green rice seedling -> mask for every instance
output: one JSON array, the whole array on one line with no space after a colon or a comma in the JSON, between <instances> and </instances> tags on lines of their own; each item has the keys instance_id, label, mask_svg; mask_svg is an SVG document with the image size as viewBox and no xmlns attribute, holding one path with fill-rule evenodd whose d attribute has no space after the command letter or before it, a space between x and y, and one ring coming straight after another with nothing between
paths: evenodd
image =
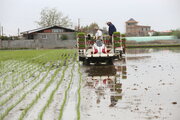
<instances>
[{"instance_id":1,"label":"green rice seedling","mask_svg":"<svg viewBox=\"0 0 180 120\"><path fill-rule=\"evenodd\" d=\"M59 120L63 119L62 118L63 113L64 109L67 99L68 92L72 83L73 77L73 72L75 64L74 64L71 70L71 76L70 81L67 88L66 88L64 96L63 102L60 109L60 113L58 119Z\"/></svg>"},{"instance_id":2,"label":"green rice seedling","mask_svg":"<svg viewBox=\"0 0 180 120\"><path fill-rule=\"evenodd\" d=\"M21 70L22 71L18 71L20 75L21 72L21 75L23 71L26 71L24 70L30 67L27 67L27 65L25 66L23 66ZM7 80L6 81L6 76L3 81L3 86ZM12 76L13 74L13 73L10 75L6 75L8 76ZM23 65L26 63L25 61ZM27 70L25 74L28 72ZM16 68L13 69L16 70ZM23 69L24 67L25 69ZM17 81L16 79L15 81ZM28 66L29 66L30 65L28 65ZM17 66L16 65L16 67L17 67ZM20 65L20 67L21 67L21 66ZM29 71L30 71L30 70L29 69ZM14 73L15 73L15 72L14 71Z\"/></svg>"},{"instance_id":3,"label":"green rice seedling","mask_svg":"<svg viewBox=\"0 0 180 120\"><path fill-rule=\"evenodd\" d=\"M13 88L14 88L21 83L23 83L23 82L25 79L20 79L21 81L19 81L18 85L17 83L13 83L13 80L12 83L13 86L7 90L6 90L2 93L0 93L0 97L5 94L10 90ZM25 71L27 72L25 73L21 71L19 71L19 75L20 74L24 76L29 72ZM14 79L14 81L18 82L19 77L18 79L17 77L15 81ZM29 71L34 70L34 68L30 68L32 69L29 69ZM35 72L30 75L31 77ZM38 57L38 59L43 57L41 56L42 57ZM23 71L25 70L23 69L22 69ZM23 81L22 81L22 80L23 80Z\"/></svg>"},{"instance_id":4,"label":"green rice seedling","mask_svg":"<svg viewBox=\"0 0 180 120\"><path fill-rule=\"evenodd\" d=\"M44 66L44 64L50 61L52 62L50 63L55 62L57 62L57 60L63 61L58 55L57 57L57 52L58 54L65 51L61 50L63 51L59 50L52 50L52 54L50 54L44 57L46 59L43 59L43 57L40 57L33 60L31 60L28 62L36 63L41 66L40 63L43 63L42 67L45 68L46 70L52 68L52 69L56 69L57 68L53 67L50 66L46 68ZM3 119L12 109L24 99L30 92L32 90L36 88L41 82L37 82L39 83L32 87L30 91L29 90L28 92L23 94L18 100L19 101L17 101L8 107L6 108L5 112L2 113L0 118L2 118ZM37 95L37 99L44 91L45 93L45 89L47 89L50 84L47 84L41 93ZM25 59L22 58L24 57L20 57L17 59L16 57L15 59L24 61ZM29 69L26 69L25 73L30 73L26 71L33 69L31 68L27 68ZM72 53L72 51L66 51L66 53ZM6 57L4 58L2 58L7 60L10 58ZM32 71L31 73L33 74ZM16 84L18 83L13 83ZM32 58L31 56L30 58ZM53 82L52 80L51 82ZM37 101L36 99L35 101ZM41 61L43 62L40 62ZM15 86L16 88L16 85Z\"/></svg>"},{"instance_id":5,"label":"green rice seedling","mask_svg":"<svg viewBox=\"0 0 180 120\"><path fill-rule=\"evenodd\" d=\"M12 80L12 87L11 87L3 92L1 94L0 92L0 97L7 93L9 91L16 87L20 84L24 82L23 81L26 79L23 79L23 75L24 77L27 73L27 72L23 74L22 74L19 82L15 83L14 84ZM35 69L31 75L30 74L29 78L34 75L35 72L38 72L36 71L42 69L40 68L41 69ZM13 81L18 81L19 78L17 78Z\"/></svg>"},{"instance_id":6,"label":"green rice seedling","mask_svg":"<svg viewBox=\"0 0 180 120\"><path fill-rule=\"evenodd\" d=\"M53 100L54 95L57 90L59 87L59 86L61 83L64 77L64 72L66 71L67 67L67 65L63 71L63 75L62 73L61 79L58 83L55 88L52 92L46 104L43 108L41 112L40 113L38 118L41 120L43 119L43 115L45 111L49 106L52 102Z\"/></svg>"},{"instance_id":7,"label":"green rice seedling","mask_svg":"<svg viewBox=\"0 0 180 120\"><path fill-rule=\"evenodd\" d=\"M0 120L3 120L15 106L21 102L26 96L26 94L22 94L24 95L14 104L13 104L5 110L5 112L0 115Z\"/></svg>"},{"instance_id":8,"label":"green rice seedling","mask_svg":"<svg viewBox=\"0 0 180 120\"><path fill-rule=\"evenodd\" d=\"M54 74L51 78L51 79L42 90L38 93L40 95L36 96L36 98L28 105L29 106L25 108L25 109L20 116L19 120L22 120L25 116L30 108L37 102L41 95L42 94L44 93L54 80L54 79L59 71L61 70L62 66L62 65L61 63L61 67L60 67L56 70ZM50 69L49 70L50 72Z\"/></svg>"},{"instance_id":9,"label":"green rice seedling","mask_svg":"<svg viewBox=\"0 0 180 120\"><path fill-rule=\"evenodd\" d=\"M80 71L80 64L78 64L78 72L80 77L79 80L79 84L78 93L78 97L77 110L77 120L80 120L80 108L81 96L81 92L80 94L81 90L81 86L82 78L82 73Z\"/></svg>"},{"instance_id":10,"label":"green rice seedling","mask_svg":"<svg viewBox=\"0 0 180 120\"><path fill-rule=\"evenodd\" d=\"M22 88L12 92L13 93L9 94L11 95L4 99L5 100L0 101L0 106L3 106L5 104L15 96L25 89L28 85L32 84L32 82L36 80L38 77L39 79L39 77L41 73L42 72L40 72L37 77L36 77L30 82L22 87Z\"/></svg>"}]
</instances>

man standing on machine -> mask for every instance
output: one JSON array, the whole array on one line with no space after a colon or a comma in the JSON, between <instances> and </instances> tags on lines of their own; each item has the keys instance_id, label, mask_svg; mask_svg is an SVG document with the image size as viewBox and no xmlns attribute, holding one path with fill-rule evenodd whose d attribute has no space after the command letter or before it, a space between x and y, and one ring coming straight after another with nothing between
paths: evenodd
<instances>
[{"instance_id":1,"label":"man standing on machine","mask_svg":"<svg viewBox=\"0 0 180 120\"><path fill-rule=\"evenodd\" d=\"M108 31L110 38L110 43L112 43L112 36L115 31L116 33L116 28L111 22L107 22L107 24L109 27Z\"/></svg>"}]
</instances>

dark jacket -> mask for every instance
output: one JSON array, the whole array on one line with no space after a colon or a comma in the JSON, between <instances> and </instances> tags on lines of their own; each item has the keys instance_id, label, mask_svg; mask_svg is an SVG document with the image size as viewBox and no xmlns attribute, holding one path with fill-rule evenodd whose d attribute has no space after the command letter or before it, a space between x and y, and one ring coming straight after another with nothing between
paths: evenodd
<instances>
[{"instance_id":1,"label":"dark jacket","mask_svg":"<svg viewBox=\"0 0 180 120\"><path fill-rule=\"evenodd\" d=\"M111 37L113 33L116 32L116 28L113 24L109 24L109 34Z\"/></svg>"}]
</instances>

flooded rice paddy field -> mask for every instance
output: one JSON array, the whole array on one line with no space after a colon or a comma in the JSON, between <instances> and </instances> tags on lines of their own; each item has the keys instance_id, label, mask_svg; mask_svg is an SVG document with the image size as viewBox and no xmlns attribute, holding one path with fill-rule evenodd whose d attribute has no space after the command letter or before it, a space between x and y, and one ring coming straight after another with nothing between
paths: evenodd
<instances>
[{"instance_id":1,"label":"flooded rice paddy field","mask_svg":"<svg viewBox=\"0 0 180 120\"><path fill-rule=\"evenodd\" d=\"M0 120L180 120L180 96L179 92L180 86L180 49L171 49L168 48L164 49L128 49L125 57L121 60L115 60L112 65L98 65L83 66L82 63L77 61L76 50L43 50L11 51L0 51Z\"/></svg>"},{"instance_id":2,"label":"flooded rice paddy field","mask_svg":"<svg viewBox=\"0 0 180 120\"><path fill-rule=\"evenodd\" d=\"M84 71L83 78L82 98L81 103L81 119L84 120L180 120L180 55L180 48L163 48L161 49L128 49L126 56L120 61L114 61L114 65L100 65L82 66L82 71Z\"/></svg>"}]
</instances>

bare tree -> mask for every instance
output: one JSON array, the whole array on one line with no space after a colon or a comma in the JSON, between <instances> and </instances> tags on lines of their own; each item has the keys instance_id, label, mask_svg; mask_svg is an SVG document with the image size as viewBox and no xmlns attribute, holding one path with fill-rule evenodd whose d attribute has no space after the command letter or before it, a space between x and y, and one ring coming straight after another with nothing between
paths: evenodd
<instances>
[{"instance_id":1,"label":"bare tree","mask_svg":"<svg viewBox=\"0 0 180 120\"><path fill-rule=\"evenodd\" d=\"M90 33L94 33L95 32L94 29L95 27L99 27L97 23L92 23L89 25L85 26L81 26L81 31L83 32Z\"/></svg>"},{"instance_id":2,"label":"bare tree","mask_svg":"<svg viewBox=\"0 0 180 120\"><path fill-rule=\"evenodd\" d=\"M62 12L58 12L57 9L53 8L53 9L44 8L44 10L43 8L40 14L40 21L35 22L40 26L43 27L51 26L55 25L64 27L68 27L72 26L72 23L68 16L64 16Z\"/></svg>"}]
</instances>

